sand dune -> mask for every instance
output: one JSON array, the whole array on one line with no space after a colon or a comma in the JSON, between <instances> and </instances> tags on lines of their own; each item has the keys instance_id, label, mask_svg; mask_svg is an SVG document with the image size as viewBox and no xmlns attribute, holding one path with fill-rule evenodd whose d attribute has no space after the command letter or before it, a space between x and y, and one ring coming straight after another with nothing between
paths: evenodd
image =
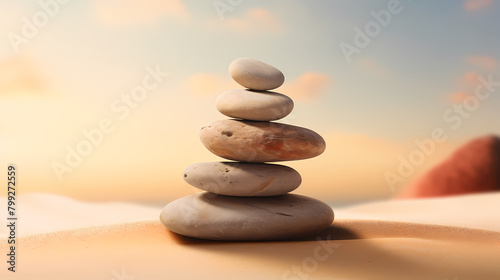
<instances>
[{"instance_id":1,"label":"sand dune","mask_svg":"<svg viewBox=\"0 0 500 280\"><path fill-rule=\"evenodd\" d=\"M98 212L116 205L76 203L80 206L57 212L52 218L61 217L62 221L75 215L73 210L81 213L84 227L59 231L32 228L32 232L41 231L46 232L20 238L18 246L18 273L8 273L4 268L0 273L1 279L216 279L483 279L500 279L500 269L498 262L500 255L500 214L496 210L500 193L437 199L379 202L337 210L337 219L329 229L308 239L278 242L209 242L181 237L166 230L155 217L150 219L154 209L143 209L130 205L130 211L144 210L142 221L88 226ZM2 239L0 247L2 253L6 251L6 242ZM51 204L46 211L57 209L57 205ZM25 214L37 217L26 208ZM32 204L37 200L34 194ZM124 215L129 214L122 208ZM52 197L54 203L58 197Z\"/></svg>"},{"instance_id":2,"label":"sand dune","mask_svg":"<svg viewBox=\"0 0 500 280\"><path fill-rule=\"evenodd\" d=\"M405 200L397 200L366 203L359 205L346 208L335 209L336 217L346 219L365 219L406 222L464 227L491 230L500 232L500 211L498 211L500 200L500 192L491 192L489 193L475 194L459 196L453 196L441 198L436 198Z\"/></svg>"},{"instance_id":3,"label":"sand dune","mask_svg":"<svg viewBox=\"0 0 500 280\"><path fill-rule=\"evenodd\" d=\"M31 193L21 195L17 197L17 214L19 221L20 228L17 234L20 237L43 233L97 226L139 221L158 218L161 208L148 207L127 203L116 202L110 203L91 203L78 201L73 199L58 195L42 193ZM0 199L0 209L6 209L6 199ZM0 227L0 236L6 236L6 228Z\"/></svg>"}]
</instances>

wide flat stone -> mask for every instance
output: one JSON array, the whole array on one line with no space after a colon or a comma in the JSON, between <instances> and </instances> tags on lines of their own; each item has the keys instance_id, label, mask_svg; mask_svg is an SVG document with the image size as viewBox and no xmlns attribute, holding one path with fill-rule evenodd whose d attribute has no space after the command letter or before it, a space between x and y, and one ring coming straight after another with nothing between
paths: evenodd
<instances>
[{"instance_id":1,"label":"wide flat stone","mask_svg":"<svg viewBox=\"0 0 500 280\"><path fill-rule=\"evenodd\" d=\"M216 101L216 106L217 110L226 116L248 120L261 121L271 121L280 119L285 117L293 110L294 104L292 99L285 95L279 93L266 91L254 91L242 89L238 89L234 90L231 90L220 95Z\"/></svg>"},{"instance_id":2,"label":"wide flat stone","mask_svg":"<svg viewBox=\"0 0 500 280\"><path fill-rule=\"evenodd\" d=\"M234 196L267 196L282 195L294 190L300 185L302 180L300 174L292 168L281 165L257 163L227 162L205 162L191 165L184 170L183 176L185 181L196 188L218 194Z\"/></svg>"},{"instance_id":3,"label":"wide flat stone","mask_svg":"<svg viewBox=\"0 0 500 280\"><path fill-rule=\"evenodd\" d=\"M273 66L257 60L249 58L238 58L231 63L229 67L229 72L231 76L236 82L244 87L255 90L269 90L274 89L282 85L285 79L283 73Z\"/></svg>"},{"instance_id":4,"label":"wide flat stone","mask_svg":"<svg viewBox=\"0 0 500 280\"><path fill-rule=\"evenodd\" d=\"M163 225L170 230L181 235L197 238L213 240L241 241L248 240L279 240L303 237L317 233L327 228L333 222L334 214L330 206L318 200L304 196L291 194L267 197L240 197L224 196L206 192L202 192L179 199L168 204L161 212L160 219Z\"/></svg>"},{"instance_id":5,"label":"wide flat stone","mask_svg":"<svg viewBox=\"0 0 500 280\"><path fill-rule=\"evenodd\" d=\"M285 124L270 122L242 121L230 119L216 121L202 128L200 132L200 137L201 141L207 149L216 155L227 159L246 162L268 162L298 160L310 158L320 155L326 149L326 144L322 137L313 131L305 128Z\"/></svg>"}]
</instances>

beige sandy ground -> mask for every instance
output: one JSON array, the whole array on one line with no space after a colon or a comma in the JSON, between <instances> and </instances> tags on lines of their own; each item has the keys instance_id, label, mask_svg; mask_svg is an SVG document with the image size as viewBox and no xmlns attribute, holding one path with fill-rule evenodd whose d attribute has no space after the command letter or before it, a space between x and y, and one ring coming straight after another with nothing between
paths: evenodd
<instances>
[{"instance_id":1,"label":"beige sandy ground","mask_svg":"<svg viewBox=\"0 0 500 280\"><path fill-rule=\"evenodd\" d=\"M19 211L20 221L16 273L8 272L4 260L0 272L0 279L183 279L448 279L500 279L500 193L450 198L383 202L367 204L336 210L336 219L331 227L321 234L304 240L281 242L207 242L180 237L167 231L157 219L159 209L123 204L88 204L50 195L34 194L19 197L19 202L24 211ZM6 229L1 228L0 254L6 259ZM3 198L0 209L4 208L5 203Z\"/></svg>"}]
</instances>

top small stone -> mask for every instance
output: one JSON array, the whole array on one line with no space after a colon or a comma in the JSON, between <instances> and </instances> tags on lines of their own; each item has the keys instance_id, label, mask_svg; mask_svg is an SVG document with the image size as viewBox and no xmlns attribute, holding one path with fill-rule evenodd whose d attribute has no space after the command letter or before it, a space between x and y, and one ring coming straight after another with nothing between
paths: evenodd
<instances>
[{"instance_id":1,"label":"top small stone","mask_svg":"<svg viewBox=\"0 0 500 280\"><path fill-rule=\"evenodd\" d=\"M279 70L272 66L257 60L249 58L238 58L231 63L229 67L229 72L232 78L240 85L249 89L256 90L271 90L277 88L283 84L285 79L283 73Z\"/></svg>"}]
</instances>

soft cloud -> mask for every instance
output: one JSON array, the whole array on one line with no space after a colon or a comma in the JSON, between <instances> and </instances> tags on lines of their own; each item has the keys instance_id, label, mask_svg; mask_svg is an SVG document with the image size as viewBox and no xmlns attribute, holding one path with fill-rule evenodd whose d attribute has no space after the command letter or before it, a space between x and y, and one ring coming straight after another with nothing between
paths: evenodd
<instances>
[{"instance_id":1,"label":"soft cloud","mask_svg":"<svg viewBox=\"0 0 500 280\"><path fill-rule=\"evenodd\" d=\"M161 19L166 17L178 19L185 19L189 16L187 10L181 0L154 0L132 1L128 0L124 1L116 0L95 0L94 3L95 12L98 18L103 22L112 25L124 25L147 24L151 24L155 23Z\"/></svg>"},{"instance_id":2,"label":"soft cloud","mask_svg":"<svg viewBox=\"0 0 500 280\"><path fill-rule=\"evenodd\" d=\"M478 79L479 75L475 72L471 71L467 72L462 76L462 79L461 79L463 83L468 85L472 84L476 85L478 83Z\"/></svg>"},{"instance_id":3,"label":"soft cloud","mask_svg":"<svg viewBox=\"0 0 500 280\"><path fill-rule=\"evenodd\" d=\"M458 87L457 91L453 93L446 96L448 100L452 103L461 103L470 95L466 92L473 92L479 84L479 77L483 76L489 72L493 71L498 68L498 61L494 58L490 56L484 55L470 55L465 58L468 68L473 69L464 73L464 74L457 79L458 83Z\"/></svg>"},{"instance_id":4,"label":"soft cloud","mask_svg":"<svg viewBox=\"0 0 500 280\"><path fill-rule=\"evenodd\" d=\"M476 72L472 71L468 71L458 78L458 85L457 83L458 88L455 92L446 95L446 100L452 103L463 103L470 94L467 92L473 92L479 83L479 77L480 75Z\"/></svg>"},{"instance_id":5,"label":"soft cloud","mask_svg":"<svg viewBox=\"0 0 500 280\"><path fill-rule=\"evenodd\" d=\"M30 59L16 57L2 60L0 60L0 95L9 94L30 93L34 93L38 94L43 92L44 87L43 79Z\"/></svg>"},{"instance_id":6,"label":"soft cloud","mask_svg":"<svg viewBox=\"0 0 500 280\"><path fill-rule=\"evenodd\" d=\"M468 11L475 11L482 10L486 8L491 6L493 3L493 1L491 0L466 0L464 3L464 9Z\"/></svg>"},{"instance_id":7,"label":"soft cloud","mask_svg":"<svg viewBox=\"0 0 500 280\"><path fill-rule=\"evenodd\" d=\"M318 98L325 92L327 87L332 84L332 80L327 74L321 73L311 72L307 72L299 77L295 80L290 82L285 81L285 83L282 87L277 89L277 91L287 95L296 100L300 100L309 101L314 100Z\"/></svg>"},{"instance_id":8,"label":"soft cloud","mask_svg":"<svg viewBox=\"0 0 500 280\"><path fill-rule=\"evenodd\" d=\"M476 72L472 71L468 71L459 78L459 86L462 92L465 91L469 92L474 90L478 85L480 82L479 83L479 78L480 74Z\"/></svg>"},{"instance_id":9,"label":"soft cloud","mask_svg":"<svg viewBox=\"0 0 500 280\"><path fill-rule=\"evenodd\" d=\"M381 78L387 76L387 71L378 63L374 60L369 58L365 58L361 59L357 59L355 66L361 70L370 74Z\"/></svg>"},{"instance_id":10,"label":"soft cloud","mask_svg":"<svg viewBox=\"0 0 500 280\"><path fill-rule=\"evenodd\" d=\"M459 92L455 92L449 95L449 100L453 103L463 103L469 96L470 95L464 92L460 91Z\"/></svg>"},{"instance_id":11,"label":"soft cloud","mask_svg":"<svg viewBox=\"0 0 500 280\"><path fill-rule=\"evenodd\" d=\"M498 65L498 61L494 58L490 56L471 55L466 58L466 59L468 63L475 67L477 67L486 70L492 70L496 69Z\"/></svg>"},{"instance_id":12,"label":"soft cloud","mask_svg":"<svg viewBox=\"0 0 500 280\"><path fill-rule=\"evenodd\" d=\"M226 18L223 22L218 18L213 18L209 25L210 27L215 28L224 28L230 31L241 32L239 33L253 35L263 33L279 33L283 31L283 26L276 18L276 17L267 10L262 8L255 8L247 11L246 13L239 17Z\"/></svg>"}]
</instances>

